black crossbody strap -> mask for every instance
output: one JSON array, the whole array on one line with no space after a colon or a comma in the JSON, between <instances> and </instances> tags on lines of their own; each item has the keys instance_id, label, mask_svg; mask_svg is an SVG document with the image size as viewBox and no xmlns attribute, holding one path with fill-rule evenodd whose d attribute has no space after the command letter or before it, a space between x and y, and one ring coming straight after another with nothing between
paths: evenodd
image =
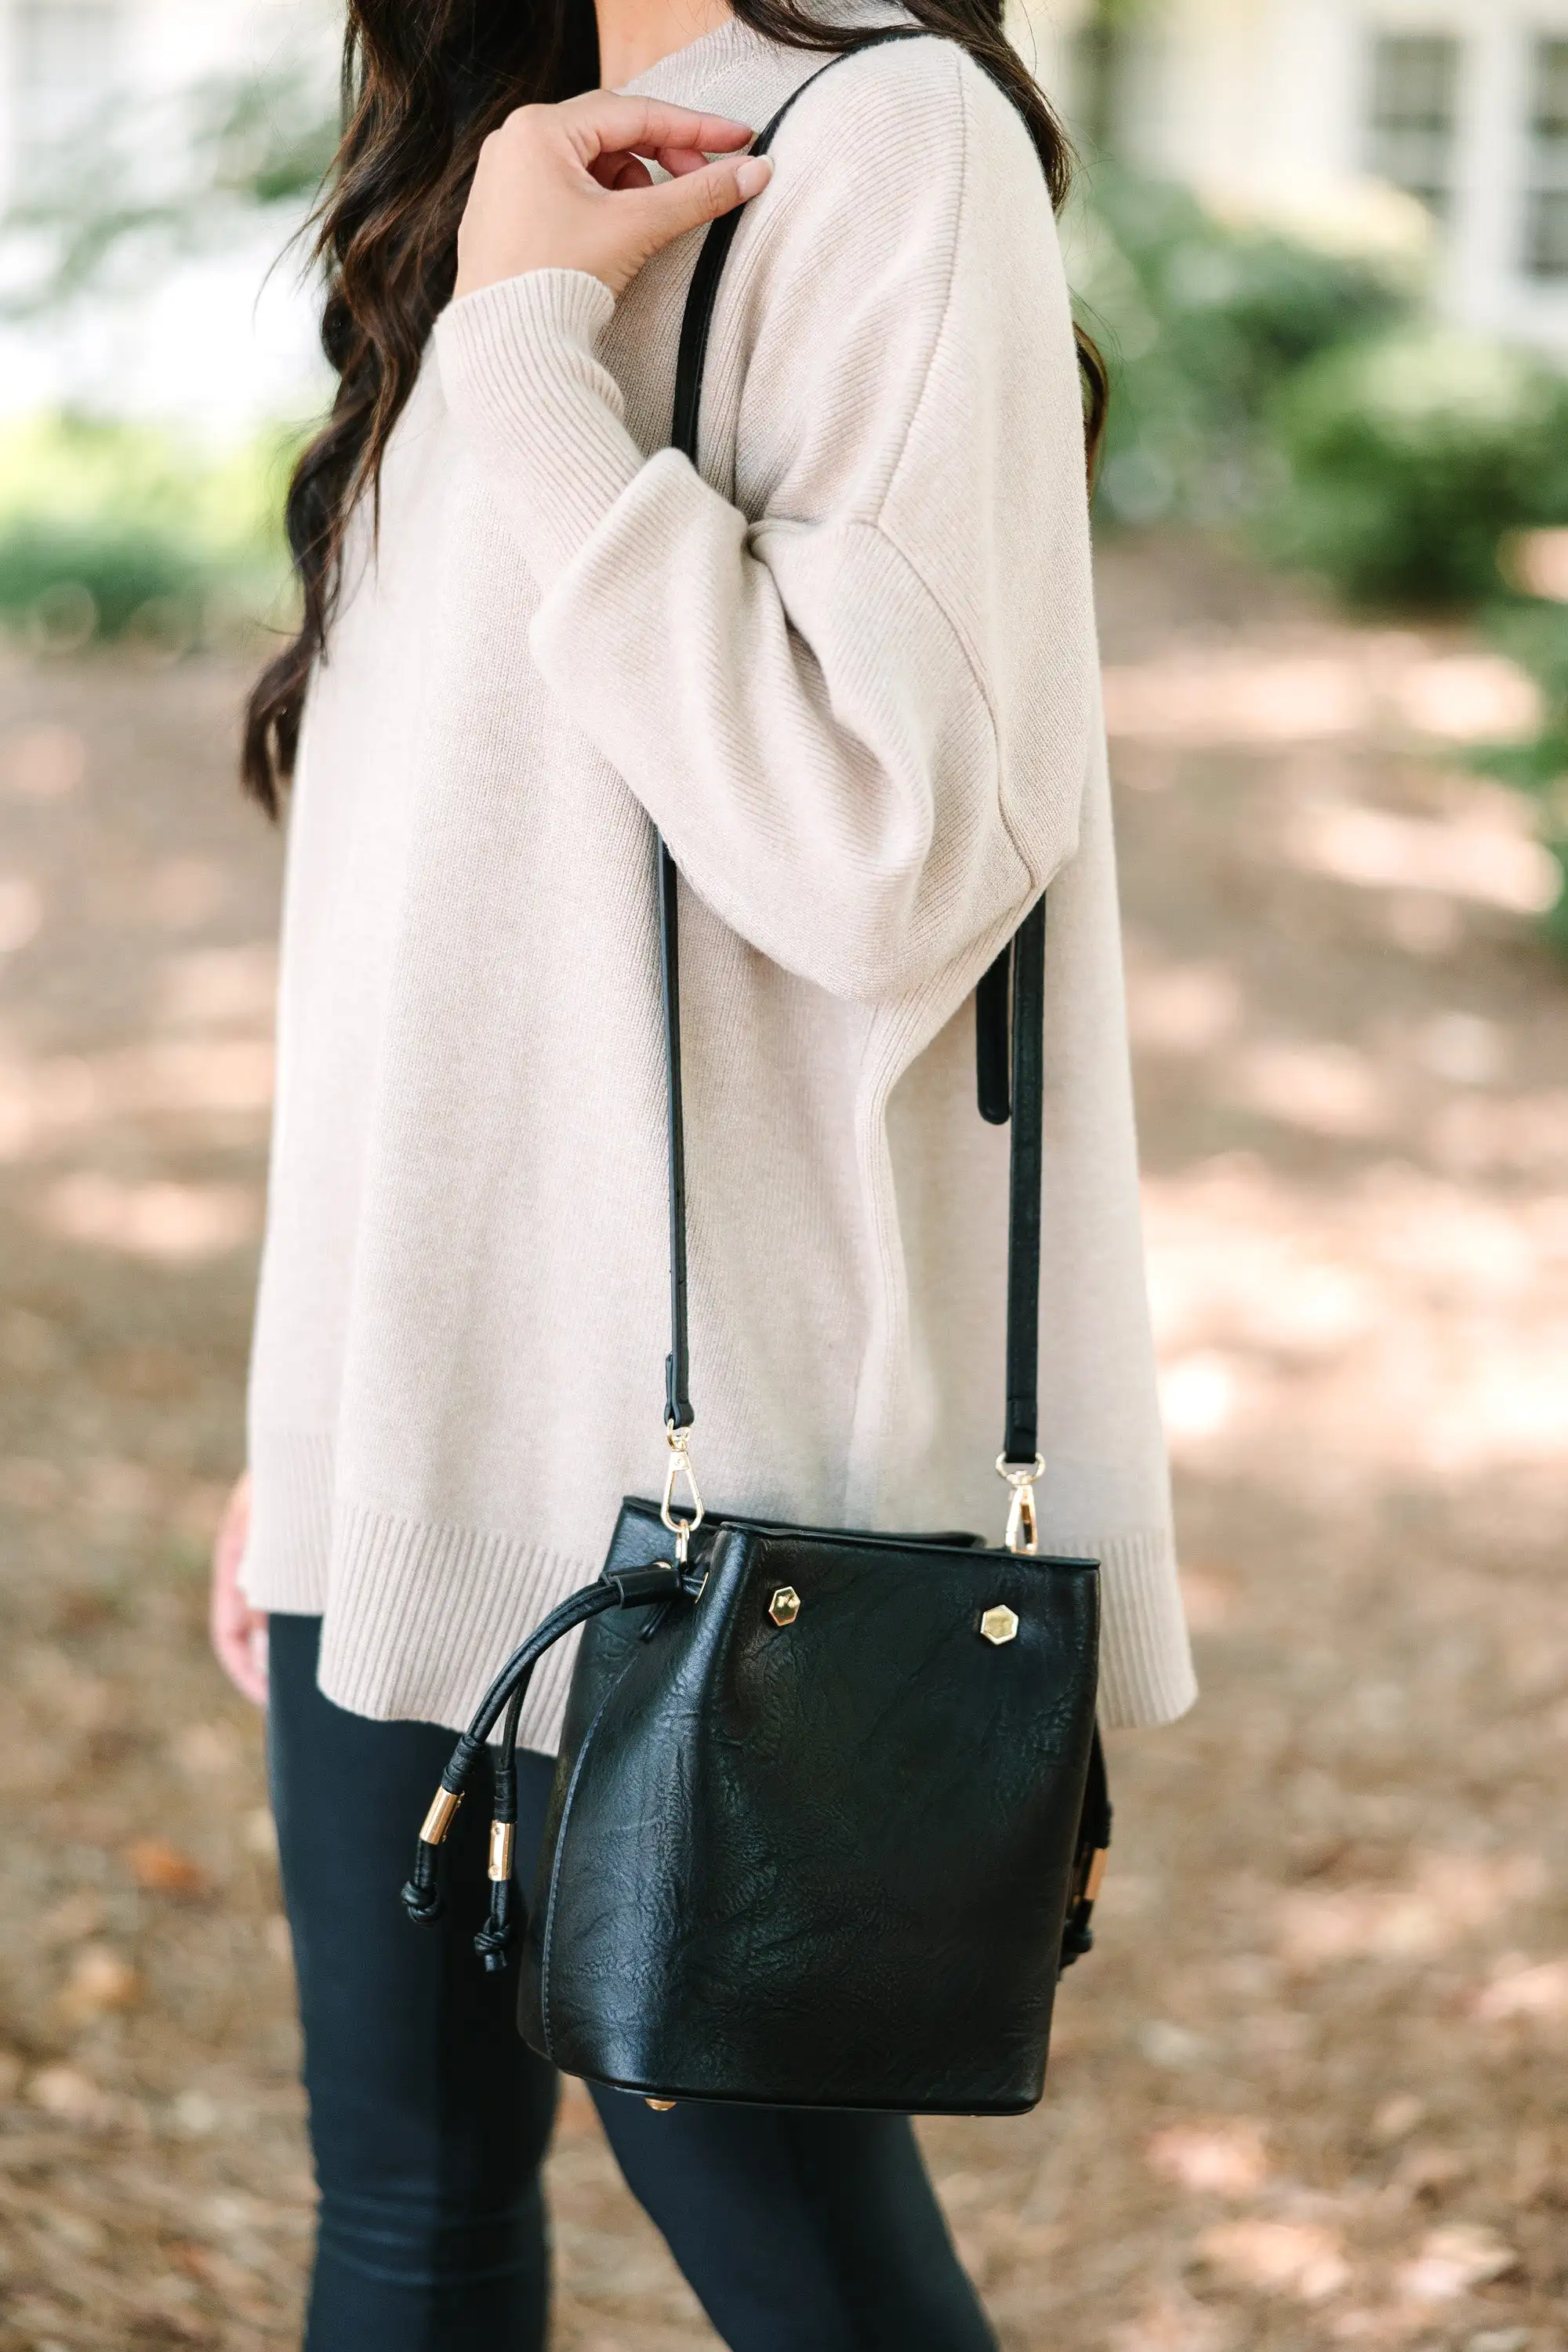
<instances>
[{"instance_id":1,"label":"black crossbody strap","mask_svg":"<svg viewBox=\"0 0 1568 2352\"><path fill-rule=\"evenodd\" d=\"M668 1122L670 1304L671 1344L666 1365L666 1420L674 1431L691 1427L694 1416L689 1392L688 1260L682 1075L679 1008L678 869L662 837L658 844L662 999L666 1049Z\"/></svg>"},{"instance_id":2,"label":"black crossbody strap","mask_svg":"<svg viewBox=\"0 0 1568 2352\"><path fill-rule=\"evenodd\" d=\"M978 1029L982 1112L997 1124L1012 1118L1007 1317L1005 1461L1021 1466L1034 1462L1037 1446L1037 1387L1042 1175L1045 908L1041 901L981 983ZM658 853L663 1002L668 1084L671 1312L671 1343L667 1363L666 1421L674 1431L690 1427L686 1192L679 1006L678 875L668 846L660 839ZM671 444L697 467L703 373L720 280L745 209L739 206L710 226L694 269L679 340ZM765 152L792 106L831 68L864 49L906 39L931 37L918 26L881 28L831 58L801 83L752 142L751 153ZM1004 1037L1008 993L1011 997L1011 1087L1008 1090Z\"/></svg>"},{"instance_id":3,"label":"black crossbody strap","mask_svg":"<svg viewBox=\"0 0 1568 2352\"><path fill-rule=\"evenodd\" d=\"M690 281L678 352L671 444L698 466L699 416L704 365L720 278L747 207L742 205L720 218L709 228ZM747 153L764 154L789 111L822 75L850 56L900 40L930 37L921 27L904 26L875 31L829 58L798 85L752 141Z\"/></svg>"},{"instance_id":4,"label":"black crossbody strap","mask_svg":"<svg viewBox=\"0 0 1568 2352\"><path fill-rule=\"evenodd\" d=\"M1042 898L1023 923L1013 942L1012 1103L1006 1349L1006 1413L1004 1460L1019 1465L1035 1460L1038 1444L1038 1335L1042 1223L1046 901Z\"/></svg>"},{"instance_id":5,"label":"black crossbody strap","mask_svg":"<svg viewBox=\"0 0 1568 2352\"><path fill-rule=\"evenodd\" d=\"M661 966L668 1073L669 1234L671 1344L666 1365L666 1421L672 1430L690 1428L694 1417L689 1394L686 1191L679 1025L677 868L662 839L658 845L658 884L661 932ZM678 352L671 444L698 467L700 400L705 362L720 279L746 207L740 205L710 226L695 266L683 316ZM749 153L764 154L791 108L821 76L850 55L893 41L927 37L917 27L901 26L875 32L846 50L836 53L795 89L752 142Z\"/></svg>"}]
</instances>

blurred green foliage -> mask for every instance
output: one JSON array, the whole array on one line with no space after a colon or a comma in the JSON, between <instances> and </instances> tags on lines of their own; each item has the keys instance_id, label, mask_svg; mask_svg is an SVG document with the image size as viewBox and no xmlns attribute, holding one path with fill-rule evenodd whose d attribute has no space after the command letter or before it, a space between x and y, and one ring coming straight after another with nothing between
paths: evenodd
<instances>
[{"instance_id":1,"label":"blurred green foliage","mask_svg":"<svg viewBox=\"0 0 1568 2352\"><path fill-rule=\"evenodd\" d=\"M209 76L169 95L152 110L126 97L111 102L94 129L94 168L87 173L70 145L34 166L26 194L0 222L8 254L0 315L19 318L55 313L79 299L126 294L157 279L180 257L221 252L260 215L276 215L279 247L294 236L310 211L338 141L338 99L329 50L310 54L256 74Z\"/></svg>"},{"instance_id":2,"label":"blurred green foliage","mask_svg":"<svg viewBox=\"0 0 1568 2352\"><path fill-rule=\"evenodd\" d=\"M226 453L205 452L170 432L137 424L49 415L0 426L0 617L45 644L79 644L94 635L143 634L175 648L277 604L288 564L279 520L283 486L297 436L274 430Z\"/></svg>"},{"instance_id":3,"label":"blurred green foliage","mask_svg":"<svg viewBox=\"0 0 1568 2352\"><path fill-rule=\"evenodd\" d=\"M1280 497L1263 519L1262 541L1279 560L1323 574L1348 600L1374 605L1435 609L1469 606L1499 593L1498 548L1511 530L1568 520L1568 382L1532 357L1457 330L1415 320L1388 334L1325 352L1284 383L1269 403L1265 416L1285 464Z\"/></svg>"},{"instance_id":4,"label":"blurred green foliage","mask_svg":"<svg viewBox=\"0 0 1568 2352\"><path fill-rule=\"evenodd\" d=\"M1111 520L1135 526L1175 519L1205 524L1234 522L1261 510L1281 489L1280 466L1269 423L1274 397L1309 362L1387 327L1408 312L1415 289L1410 260L1404 254L1336 252L1271 227L1222 219L1184 188L1107 168L1096 173L1090 203L1074 225L1068 255L1081 316L1102 341L1113 371L1113 400L1100 478L1100 504Z\"/></svg>"},{"instance_id":5,"label":"blurred green foliage","mask_svg":"<svg viewBox=\"0 0 1568 2352\"><path fill-rule=\"evenodd\" d=\"M1482 753L1477 764L1535 799L1541 836L1568 877L1568 605L1518 594L1499 562L1513 534L1568 524L1568 380L1537 357L1434 320L1426 309L1419 256L1394 245L1361 253L1218 216L1184 190L1103 170L1068 239L1071 272L1084 321L1100 335L1113 371L1113 400L1097 501L1102 520L1133 526L1173 520L1229 530L1274 562L1314 573L1346 603L1399 611L1471 610L1540 685L1545 720L1535 740ZM1568 886L1545 926L1568 950Z\"/></svg>"},{"instance_id":6,"label":"blurred green foliage","mask_svg":"<svg viewBox=\"0 0 1568 2352\"><path fill-rule=\"evenodd\" d=\"M1531 676L1542 692L1542 722L1539 733L1528 742L1493 747L1478 754L1477 766L1531 796L1538 805L1538 833L1564 876L1564 890L1544 919L1544 927L1559 946L1568 951L1568 603L1531 600L1500 602L1488 612L1488 629L1494 641Z\"/></svg>"}]
</instances>

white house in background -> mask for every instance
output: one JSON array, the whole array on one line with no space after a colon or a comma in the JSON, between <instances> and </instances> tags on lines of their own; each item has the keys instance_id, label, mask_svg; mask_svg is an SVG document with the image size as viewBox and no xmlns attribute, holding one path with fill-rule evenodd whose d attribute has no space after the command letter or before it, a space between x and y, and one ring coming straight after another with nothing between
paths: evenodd
<instances>
[{"instance_id":1,"label":"white house in background","mask_svg":"<svg viewBox=\"0 0 1568 2352\"><path fill-rule=\"evenodd\" d=\"M1392 183L1426 205L1437 225L1440 299L1450 314L1474 326L1568 353L1568 0L1140 0L1123 38L1111 115L1112 145L1129 160L1234 202L1288 211L1342 202L1369 179ZM1042 77L1055 83L1071 116L1092 0L1034 0Z\"/></svg>"}]
</instances>

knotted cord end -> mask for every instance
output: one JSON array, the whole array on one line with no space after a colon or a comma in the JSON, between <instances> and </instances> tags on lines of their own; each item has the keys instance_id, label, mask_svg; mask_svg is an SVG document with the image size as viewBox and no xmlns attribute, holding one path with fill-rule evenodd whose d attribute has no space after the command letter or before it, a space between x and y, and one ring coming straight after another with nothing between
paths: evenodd
<instances>
[{"instance_id":1,"label":"knotted cord end","mask_svg":"<svg viewBox=\"0 0 1568 2352\"><path fill-rule=\"evenodd\" d=\"M510 1952L516 1940L516 1927L512 1914L512 1886L510 1879L491 1882L489 1911L484 1925L473 1938L474 1949L483 1962L487 1973L499 1974L506 1968Z\"/></svg>"},{"instance_id":2,"label":"knotted cord end","mask_svg":"<svg viewBox=\"0 0 1568 2352\"><path fill-rule=\"evenodd\" d=\"M407 1916L414 1924L424 1926L433 1924L441 1916L444 1902L441 1884L438 1846L421 1837L418 1843L413 1874L401 1890L401 1898Z\"/></svg>"}]
</instances>

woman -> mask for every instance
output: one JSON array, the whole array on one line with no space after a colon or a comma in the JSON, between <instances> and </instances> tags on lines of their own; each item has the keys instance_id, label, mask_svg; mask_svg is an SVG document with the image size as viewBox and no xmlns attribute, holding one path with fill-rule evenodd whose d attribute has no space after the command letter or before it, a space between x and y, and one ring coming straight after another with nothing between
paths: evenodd
<instances>
[{"instance_id":1,"label":"woman","mask_svg":"<svg viewBox=\"0 0 1568 2352\"><path fill-rule=\"evenodd\" d=\"M1082 394L1051 209L1067 174L1055 122L1001 35L994 0L925 0L826 23L773 0L358 0L351 11L352 120L324 213L325 343L342 388L289 499L305 625L254 695L245 772L268 808L293 776L277 1126L250 1403L250 1465L216 1551L214 1621L219 1659L268 1715L285 1891L295 1940L322 2221L307 2340L313 2352L542 2344L547 2276L539 2180L555 2086L513 2032L511 1986L472 1960L481 1867L458 1853L451 1880L475 1892L429 1939L404 1923L395 1893L428 1790L491 1667L563 1594L596 1573L620 1496L658 1476L666 1263L653 824L680 866L697 1431L703 1486L730 1509L837 1525L995 1528L1007 1143L974 1116L971 992L1042 888L1051 887L1041 1546L1104 1562L1104 1719L1165 1721L1190 1703L1144 1299L1089 573ZM647 2106L605 2093L598 2107L620 2164L729 2345L944 2352L992 2343L901 2118ZM676 339L702 222L745 203L707 355L700 472L668 446ZM523 1717L521 1868L538 1835L570 1660L552 1652ZM742 159L746 139L836 50L894 17L934 33L846 58L794 109L770 159Z\"/></svg>"}]
</instances>

